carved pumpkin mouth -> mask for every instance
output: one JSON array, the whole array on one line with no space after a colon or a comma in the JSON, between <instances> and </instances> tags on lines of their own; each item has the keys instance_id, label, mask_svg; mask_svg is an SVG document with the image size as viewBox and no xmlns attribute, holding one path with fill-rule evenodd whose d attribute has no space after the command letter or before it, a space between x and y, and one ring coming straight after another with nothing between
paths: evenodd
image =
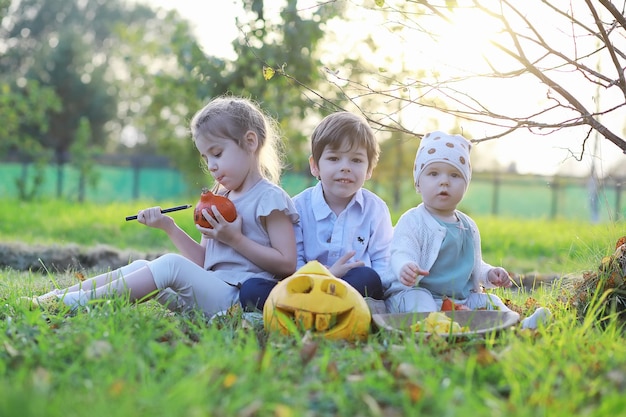
<instances>
[{"instance_id":1,"label":"carved pumpkin mouth","mask_svg":"<svg viewBox=\"0 0 626 417\"><path fill-rule=\"evenodd\" d=\"M313 330L319 332L325 332L330 330L336 325L345 321L349 318L352 309L339 313L323 313L301 310L296 310L287 306L276 306L276 316L283 326L289 326L289 323L295 323L298 329L305 331L308 330ZM293 320L289 318L293 316Z\"/></svg>"}]
</instances>

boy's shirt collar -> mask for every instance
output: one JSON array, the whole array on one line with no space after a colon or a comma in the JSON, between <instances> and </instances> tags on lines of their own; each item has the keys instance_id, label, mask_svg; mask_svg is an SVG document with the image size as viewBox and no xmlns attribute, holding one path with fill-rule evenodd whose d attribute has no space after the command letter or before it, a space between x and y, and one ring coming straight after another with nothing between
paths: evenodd
<instances>
[{"instance_id":1,"label":"boy's shirt collar","mask_svg":"<svg viewBox=\"0 0 626 417\"><path fill-rule=\"evenodd\" d=\"M334 214L324 198L323 192L322 183L318 182L313 189L311 202L314 215L317 221L325 219ZM350 209L352 205L356 205L362 213L364 205L363 204L364 199L362 187L355 194L352 199L347 205L345 210Z\"/></svg>"}]
</instances>

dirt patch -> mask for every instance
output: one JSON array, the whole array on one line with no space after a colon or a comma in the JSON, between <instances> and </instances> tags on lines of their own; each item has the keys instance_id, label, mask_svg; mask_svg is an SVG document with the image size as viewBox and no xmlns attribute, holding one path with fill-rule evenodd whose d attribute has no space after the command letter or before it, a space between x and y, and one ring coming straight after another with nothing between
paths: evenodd
<instances>
[{"instance_id":1,"label":"dirt patch","mask_svg":"<svg viewBox=\"0 0 626 417\"><path fill-rule=\"evenodd\" d=\"M77 271L94 269L99 270L116 269L138 259L144 259L151 260L161 256L164 252L147 253L134 250L122 250L106 245L99 245L92 247L84 247L76 244L47 246L39 245L30 245L22 243L0 243L0 268L10 268L14 270L45 273L46 269L51 272L58 272ZM552 285L560 276L554 274L542 274L538 273L518 274L512 274L514 287L531 291L539 287Z\"/></svg>"},{"instance_id":2,"label":"dirt patch","mask_svg":"<svg viewBox=\"0 0 626 417\"><path fill-rule=\"evenodd\" d=\"M0 268L8 268L19 271L46 272L57 272L76 271L94 269L115 269L125 265L136 259L144 259L151 260L163 254L161 253L148 253L132 250L122 250L106 245L99 245L92 247L84 247L76 244L47 246L39 245L31 245L23 243L0 243Z\"/></svg>"}]
</instances>

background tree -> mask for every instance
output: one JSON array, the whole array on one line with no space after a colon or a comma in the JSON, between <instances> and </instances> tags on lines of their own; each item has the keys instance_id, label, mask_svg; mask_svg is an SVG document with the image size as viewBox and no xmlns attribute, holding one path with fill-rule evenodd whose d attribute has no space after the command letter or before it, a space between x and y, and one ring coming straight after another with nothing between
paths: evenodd
<instances>
[{"instance_id":1,"label":"background tree","mask_svg":"<svg viewBox=\"0 0 626 417\"><path fill-rule=\"evenodd\" d=\"M62 174L62 165L68 161L70 148L77 135L81 119L86 117L91 128L89 143L93 145L103 144L109 137L111 122L117 111L117 90L115 70L109 66L109 58L116 47L116 32L123 22L132 21L140 17L150 16L149 9L139 7L128 9L118 1L102 2L95 0L52 2L40 0L22 0L13 2L10 12L3 18L0 33L4 52L0 57L0 71L4 74L10 74L15 86L35 83L53 92L62 105L48 108L46 112L45 131L40 120L24 120L15 135L20 138L28 137L39 143L39 149L49 150ZM58 180L57 196L62 196L62 191ZM19 148L25 149L23 142L17 141ZM46 158L50 153L42 153L41 157Z\"/></svg>"},{"instance_id":2,"label":"background tree","mask_svg":"<svg viewBox=\"0 0 626 417\"><path fill-rule=\"evenodd\" d=\"M19 79L18 83L21 87L10 81L7 76L0 76L0 127L0 155L5 155L22 163L22 175L14 181L20 198L24 200L35 198L38 193L39 188L44 179L44 169L51 154L37 139L37 135L44 134L49 130L48 115L61 110L61 104L59 99L52 88L40 86L38 82L33 80ZM32 129L34 125L38 129Z\"/></svg>"},{"instance_id":3,"label":"background tree","mask_svg":"<svg viewBox=\"0 0 626 417\"><path fill-rule=\"evenodd\" d=\"M403 0L392 2L378 0L370 7L364 6L357 10L371 18L370 30L378 27L385 36L384 41L378 40L378 47L392 49L413 68L419 68L411 78L394 66L382 66L357 78L351 69L336 65L326 72L328 81L343 98L355 104L374 126L418 137L425 133L424 125L416 124L414 120L435 117L450 125L455 123L477 142L506 137L522 131L542 136L568 131L573 156L580 160L591 148L590 142L596 133L625 153L624 126L624 108L626 104L626 50L624 4L606 0L567 3L567 9L557 2L545 0L513 1L504 0L444 1ZM463 45L467 51L455 50L455 64L442 64L436 59L450 47L452 42ZM405 116L402 120L393 113L379 110L386 107L403 108ZM377 106L361 106L363 97L377 101ZM504 96L516 103L515 107L502 104ZM308 94L316 92L315 88L305 88ZM383 14L387 17L383 21L375 14ZM321 94L322 99L334 100ZM425 44L435 46L426 50Z\"/></svg>"},{"instance_id":4,"label":"background tree","mask_svg":"<svg viewBox=\"0 0 626 417\"><path fill-rule=\"evenodd\" d=\"M38 149L49 149L59 166L58 179L62 177L62 165L66 163L73 143L80 137L82 142L73 149L100 148L107 152L122 152L131 155L134 163L145 164L146 154L165 153L175 166L186 173L194 188L205 184L207 175L198 174L200 161L189 137L188 123L193 113L211 97L230 93L254 98L279 121L287 143L288 155L292 166L301 170L305 165L309 132L300 122L319 113L320 109L312 107L313 101L283 78L267 84L263 76L263 68L289 69L302 82L317 86L322 80L316 48L324 33L321 27L325 21L341 12L341 8L335 7L298 11L296 0L287 0L278 13L264 13L267 4L260 0L242 1L246 13L237 19L241 36L232 43L238 58L234 62L206 55L193 34L189 24L175 12L168 12L118 0L103 2L96 0L53 2L41 0L14 1L0 28L0 44L6 45L0 59L0 69L12 79L32 80L53 91L64 105L55 112L45 110L47 130L41 131L38 123L22 124L16 136L30 135L39 145ZM91 134L88 139L79 131L81 120L86 120ZM59 179L57 195L63 195Z\"/></svg>"},{"instance_id":5,"label":"background tree","mask_svg":"<svg viewBox=\"0 0 626 417\"><path fill-rule=\"evenodd\" d=\"M259 102L280 124L292 169L301 170L305 167L309 151L306 145L309 133L302 125L302 120L320 113L320 109L312 107L313 102L292 85L292 80L278 78L270 84L263 78L263 68L274 68L279 71L286 67L308 85L318 85L323 81L316 49L324 34L322 27L325 21L341 12L340 8L323 8L310 11L297 9L295 0L286 1L279 14L265 14L266 1L243 1L244 14L238 17L236 23L240 29L240 36L232 42L237 59L233 61L207 56L193 34L188 22L174 12L159 11L159 26L131 25L124 30L123 47L117 51L132 75L127 88L120 92L120 100L126 104L120 116L135 152L147 151L165 153L186 175L191 185L196 188L206 185L207 177L197 169L201 162L189 137L188 122L195 111L213 97L228 94L247 96ZM148 68L146 61L153 62Z\"/></svg>"}]
</instances>

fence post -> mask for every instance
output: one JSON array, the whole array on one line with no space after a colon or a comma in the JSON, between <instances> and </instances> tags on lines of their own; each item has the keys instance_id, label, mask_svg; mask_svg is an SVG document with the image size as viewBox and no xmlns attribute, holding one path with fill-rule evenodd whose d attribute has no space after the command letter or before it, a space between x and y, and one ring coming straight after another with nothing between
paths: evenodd
<instances>
[{"instance_id":1,"label":"fence post","mask_svg":"<svg viewBox=\"0 0 626 417\"><path fill-rule=\"evenodd\" d=\"M550 218L554 220L557 216L558 212L558 192L560 187L559 178L555 176L551 184L552 188L552 192L551 213Z\"/></svg>"},{"instance_id":2,"label":"fence post","mask_svg":"<svg viewBox=\"0 0 626 417\"><path fill-rule=\"evenodd\" d=\"M493 185L492 206L491 211L493 216L498 216L499 200L500 178L498 172L494 173Z\"/></svg>"},{"instance_id":3,"label":"fence post","mask_svg":"<svg viewBox=\"0 0 626 417\"><path fill-rule=\"evenodd\" d=\"M623 178L617 178L615 184L615 195L616 193L615 202L615 220L618 221L620 217L621 213L621 200L622 184Z\"/></svg>"},{"instance_id":4,"label":"fence post","mask_svg":"<svg viewBox=\"0 0 626 417\"><path fill-rule=\"evenodd\" d=\"M131 158L131 162L133 173L132 196L133 201L139 199L139 188L140 178L141 164L140 157L134 156Z\"/></svg>"}]
</instances>

